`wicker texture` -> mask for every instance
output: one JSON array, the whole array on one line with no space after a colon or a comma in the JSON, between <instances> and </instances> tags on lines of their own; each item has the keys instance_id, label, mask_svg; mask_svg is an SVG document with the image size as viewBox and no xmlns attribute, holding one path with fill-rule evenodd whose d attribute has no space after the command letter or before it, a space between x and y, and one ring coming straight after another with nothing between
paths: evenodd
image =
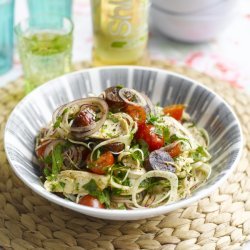
<instances>
[{"instance_id":1,"label":"wicker texture","mask_svg":"<svg viewBox=\"0 0 250 250\"><path fill-rule=\"evenodd\" d=\"M145 220L126 222L107 221L88 217L55 205L36 195L21 182L12 172L9 166L4 152L3 143L4 126L9 114L19 100L23 97L22 84L22 78L0 89L0 122L1 126L0 143L0 245L5 249L70 249L74 250L87 249L99 250L104 249L128 249L134 250L141 249L192 250L201 249L205 250L220 249L238 249L245 241L250 240L250 172L249 162L250 156L250 136L250 97L246 94L231 87L228 83L222 82L190 69L160 62L151 62L149 66L156 66L184 74L203 83L214 90L226 99L234 108L241 121L245 138L245 144L242 158L236 170L223 185L208 197L183 209L179 209L168 214ZM86 66L86 63L76 66L77 70Z\"/></svg>"}]
</instances>

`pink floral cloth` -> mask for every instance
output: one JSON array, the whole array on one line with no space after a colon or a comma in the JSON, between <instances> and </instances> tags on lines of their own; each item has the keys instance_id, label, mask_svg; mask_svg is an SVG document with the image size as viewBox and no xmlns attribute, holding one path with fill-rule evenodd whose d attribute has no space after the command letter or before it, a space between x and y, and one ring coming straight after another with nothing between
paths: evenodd
<instances>
[{"instance_id":1,"label":"pink floral cloth","mask_svg":"<svg viewBox=\"0 0 250 250\"><path fill-rule=\"evenodd\" d=\"M184 44L173 42L162 36L152 29L151 33L150 46L151 57L162 59L166 58L177 64L186 65L197 70L227 81L233 85L240 88L247 88L250 92L250 13L250 2L246 0L239 0L237 11L235 17L224 32L218 37L209 43L199 44Z\"/></svg>"}]
</instances>

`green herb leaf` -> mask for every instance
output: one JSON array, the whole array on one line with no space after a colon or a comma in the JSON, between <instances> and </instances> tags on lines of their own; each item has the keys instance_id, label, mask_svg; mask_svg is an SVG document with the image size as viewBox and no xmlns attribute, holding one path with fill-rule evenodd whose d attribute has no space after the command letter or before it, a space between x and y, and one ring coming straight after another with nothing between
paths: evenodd
<instances>
[{"instance_id":1,"label":"green herb leaf","mask_svg":"<svg viewBox=\"0 0 250 250\"><path fill-rule=\"evenodd\" d=\"M94 180L92 178L88 183L83 186L84 189L91 195L97 198L100 202L101 203L106 205L106 207L110 207L110 198L109 191L106 189L105 189L101 191Z\"/></svg>"},{"instance_id":2,"label":"green herb leaf","mask_svg":"<svg viewBox=\"0 0 250 250\"><path fill-rule=\"evenodd\" d=\"M123 171L127 171L128 168L123 165L122 164L118 162L119 163L116 163L112 166L111 171L116 171L114 170Z\"/></svg>"},{"instance_id":3,"label":"green herb leaf","mask_svg":"<svg viewBox=\"0 0 250 250\"><path fill-rule=\"evenodd\" d=\"M111 47L116 48L122 48L128 43L125 41L116 41L112 43L111 46Z\"/></svg>"},{"instance_id":4,"label":"green herb leaf","mask_svg":"<svg viewBox=\"0 0 250 250\"><path fill-rule=\"evenodd\" d=\"M181 137L179 137L175 134L171 136L170 139L170 143L174 142L178 140L180 140L188 142L190 146L191 146L191 145L188 139Z\"/></svg>"},{"instance_id":5,"label":"green herb leaf","mask_svg":"<svg viewBox=\"0 0 250 250\"><path fill-rule=\"evenodd\" d=\"M59 184L62 188L63 190L66 184L65 183L60 181Z\"/></svg>"},{"instance_id":6,"label":"green herb leaf","mask_svg":"<svg viewBox=\"0 0 250 250\"><path fill-rule=\"evenodd\" d=\"M119 84L115 86L120 89L124 88L125 87L121 84Z\"/></svg>"},{"instance_id":7,"label":"green herb leaf","mask_svg":"<svg viewBox=\"0 0 250 250\"><path fill-rule=\"evenodd\" d=\"M75 188L78 192L79 191L80 185L79 183L75 183Z\"/></svg>"},{"instance_id":8,"label":"green herb leaf","mask_svg":"<svg viewBox=\"0 0 250 250\"><path fill-rule=\"evenodd\" d=\"M143 188L147 190L151 185L152 183L152 178L148 179L150 178L146 179L140 183L139 188Z\"/></svg>"},{"instance_id":9,"label":"green herb leaf","mask_svg":"<svg viewBox=\"0 0 250 250\"><path fill-rule=\"evenodd\" d=\"M99 149L98 149L94 151L93 156L93 161L96 161L99 157L100 159L101 154L101 150ZM90 162L89 165L90 166L94 165L92 163L94 162ZM95 163L94 164L95 166Z\"/></svg>"},{"instance_id":10,"label":"green herb leaf","mask_svg":"<svg viewBox=\"0 0 250 250\"><path fill-rule=\"evenodd\" d=\"M62 114L63 115L65 115L69 110L69 108L65 108Z\"/></svg>"},{"instance_id":11,"label":"green herb leaf","mask_svg":"<svg viewBox=\"0 0 250 250\"><path fill-rule=\"evenodd\" d=\"M142 154L140 151L136 150L137 151L134 151L131 155L134 160L139 160L141 163L143 161Z\"/></svg>"},{"instance_id":12,"label":"green herb leaf","mask_svg":"<svg viewBox=\"0 0 250 250\"><path fill-rule=\"evenodd\" d=\"M155 127L154 132L156 134L161 137L163 137L163 131L162 127Z\"/></svg>"},{"instance_id":13,"label":"green herb leaf","mask_svg":"<svg viewBox=\"0 0 250 250\"><path fill-rule=\"evenodd\" d=\"M48 156L44 158L43 162L50 165L52 164L52 157L53 156L49 155Z\"/></svg>"},{"instance_id":14,"label":"green herb leaf","mask_svg":"<svg viewBox=\"0 0 250 250\"><path fill-rule=\"evenodd\" d=\"M60 127L61 121L62 123L63 115L65 115L68 111L70 109L66 108L65 108L61 116L57 117L56 122L55 122L53 127L56 128Z\"/></svg>"},{"instance_id":15,"label":"green herb leaf","mask_svg":"<svg viewBox=\"0 0 250 250\"><path fill-rule=\"evenodd\" d=\"M112 188L111 193L112 191L112 195L119 196L122 192L122 190L117 188Z\"/></svg>"},{"instance_id":16,"label":"green herb leaf","mask_svg":"<svg viewBox=\"0 0 250 250\"><path fill-rule=\"evenodd\" d=\"M98 197L98 198L101 203L104 203L106 207L110 207L110 193L108 189L104 189L103 192L101 192L99 196Z\"/></svg>"},{"instance_id":17,"label":"green herb leaf","mask_svg":"<svg viewBox=\"0 0 250 250\"><path fill-rule=\"evenodd\" d=\"M152 193L156 194L157 193L162 193L162 191L166 188L170 188L170 184L168 180L161 180L158 178L149 178L151 179L147 179L142 182L139 187L142 188L143 188L149 192Z\"/></svg>"},{"instance_id":18,"label":"green herb leaf","mask_svg":"<svg viewBox=\"0 0 250 250\"><path fill-rule=\"evenodd\" d=\"M58 183L52 183L51 186L51 190L53 193L56 189L57 191L58 186Z\"/></svg>"},{"instance_id":19,"label":"green herb leaf","mask_svg":"<svg viewBox=\"0 0 250 250\"><path fill-rule=\"evenodd\" d=\"M88 193L96 197L98 196L99 190L99 189L95 181L96 180L91 179L88 183L83 186L84 189L86 189L86 191L90 192Z\"/></svg>"},{"instance_id":20,"label":"green herb leaf","mask_svg":"<svg viewBox=\"0 0 250 250\"><path fill-rule=\"evenodd\" d=\"M127 178L125 180L121 182L122 185L127 186L131 186L130 180L131 179Z\"/></svg>"},{"instance_id":21,"label":"green herb leaf","mask_svg":"<svg viewBox=\"0 0 250 250\"><path fill-rule=\"evenodd\" d=\"M43 170L43 172L46 178L47 177L51 175L51 170L48 168L46 166Z\"/></svg>"},{"instance_id":22,"label":"green herb leaf","mask_svg":"<svg viewBox=\"0 0 250 250\"><path fill-rule=\"evenodd\" d=\"M57 174L59 173L62 167L63 163L62 151L63 147L61 144L58 144L52 151L52 153L46 157L43 161L47 164L51 166L51 169L46 167L44 168L43 172L47 180L51 180L49 181L56 179Z\"/></svg>"},{"instance_id":23,"label":"green herb leaf","mask_svg":"<svg viewBox=\"0 0 250 250\"><path fill-rule=\"evenodd\" d=\"M148 145L144 140L140 139L141 140L138 140L139 145L141 150L142 150L144 154L144 158L146 159L149 155L149 152Z\"/></svg>"},{"instance_id":24,"label":"green herb leaf","mask_svg":"<svg viewBox=\"0 0 250 250\"><path fill-rule=\"evenodd\" d=\"M110 175L111 175L114 181L118 183L126 186L130 186L130 182L128 178L125 178L127 174L128 168L129 167L126 167L119 163L118 163L114 165L113 165L111 169Z\"/></svg>"},{"instance_id":25,"label":"green herb leaf","mask_svg":"<svg viewBox=\"0 0 250 250\"><path fill-rule=\"evenodd\" d=\"M115 117L113 113L109 112L108 113L108 120L109 118L112 122L117 123L119 122L119 119L116 117Z\"/></svg>"},{"instance_id":26,"label":"green herb leaf","mask_svg":"<svg viewBox=\"0 0 250 250\"><path fill-rule=\"evenodd\" d=\"M154 126L154 123L158 121L158 117L152 114L151 113L147 119L147 123L153 124Z\"/></svg>"},{"instance_id":27,"label":"green herb leaf","mask_svg":"<svg viewBox=\"0 0 250 250\"><path fill-rule=\"evenodd\" d=\"M168 144L170 141L170 132L168 127L163 127L163 136L165 144Z\"/></svg>"},{"instance_id":28,"label":"green herb leaf","mask_svg":"<svg viewBox=\"0 0 250 250\"><path fill-rule=\"evenodd\" d=\"M114 133L115 134L110 133L106 133L107 136L111 138L115 137L116 134Z\"/></svg>"},{"instance_id":29,"label":"green herb leaf","mask_svg":"<svg viewBox=\"0 0 250 250\"><path fill-rule=\"evenodd\" d=\"M117 209L122 210L126 210L126 206L123 204L122 204L118 206Z\"/></svg>"},{"instance_id":30,"label":"green herb leaf","mask_svg":"<svg viewBox=\"0 0 250 250\"><path fill-rule=\"evenodd\" d=\"M207 154L202 146L200 146L194 151L192 151L191 150L190 155L194 160L196 162L201 160L201 158L206 157L207 157Z\"/></svg>"},{"instance_id":31,"label":"green herb leaf","mask_svg":"<svg viewBox=\"0 0 250 250\"><path fill-rule=\"evenodd\" d=\"M60 117L57 117L56 122L55 122L53 127L55 128L53 129L60 127L60 125L62 121L62 116L58 116Z\"/></svg>"},{"instance_id":32,"label":"green herb leaf","mask_svg":"<svg viewBox=\"0 0 250 250\"><path fill-rule=\"evenodd\" d=\"M195 123L192 122L189 126L188 124L188 128L192 128L195 127Z\"/></svg>"},{"instance_id":33,"label":"green herb leaf","mask_svg":"<svg viewBox=\"0 0 250 250\"><path fill-rule=\"evenodd\" d=\"M57 144L55 148L52 151L52 173L53 175L57 175L60 171L63 164L62 150L62 146L61 144Z\"/></svg>"}]
</instances>

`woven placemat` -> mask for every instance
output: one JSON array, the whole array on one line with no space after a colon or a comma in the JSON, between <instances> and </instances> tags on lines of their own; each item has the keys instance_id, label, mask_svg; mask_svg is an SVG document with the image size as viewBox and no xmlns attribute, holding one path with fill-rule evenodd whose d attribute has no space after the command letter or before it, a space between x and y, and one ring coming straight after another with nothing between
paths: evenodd
<instances>
[{"instance_id":1,"label":"woven placemat","mask_svg":"<svg viewBox=\"0 0 250 250\"><path fill-rule=\"evenodd\" d=\"M130 250L143 249L191 250L202 249L237 249L245 242L250 239L250 169L249 165L250 153L250 143L249 139L250 129L250 96L232 87L228 83L222 82L187 68L156 61L150 62L150 66L156 66L184 74L203 83L221 95L233 106L241 121L245 138L245 144L242 158L236 170L223 185L208 197L185 208L179 209L168 214L149 219L127 222L108 221L85 216L51 203L35 194L20 181L11 171L4 152L3 141L4 125L12 109L23 96L23 80L19 79L0 90L0 123L1 127L0 142L0 245L5 249L70 249L74 250L87 249L99 250L104 249L126 249ZM79 69L87 66L86 64L80 64L75 68Z\"/></svg>"}]
</instances>

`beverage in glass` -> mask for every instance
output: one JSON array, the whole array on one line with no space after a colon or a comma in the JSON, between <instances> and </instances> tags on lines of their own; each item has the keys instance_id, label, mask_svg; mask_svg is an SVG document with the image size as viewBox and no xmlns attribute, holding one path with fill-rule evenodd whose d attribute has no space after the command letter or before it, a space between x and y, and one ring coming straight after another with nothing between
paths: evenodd
<instances>
[{"instance_id":1,"label":"beverage in glass","mask_svg":"<svg viewBox=\"0 0 250 250\"><path fill-rule=\"evenodd\" d=\"M40 16L45 14L46 15L52 15L61 16L69 18L71 18L72 10L72 0L28 0L28 3L29 15L31 18L35 18L35 17L40 15Z\"/></svg>"},{"instance_id":2,"label":"beverage in glass","mask_svg":"<svg viewBox=\"0 0 250 250\"><path fill-rule=\"evenodd\" d=\"M13 59L13 22L14 4L14 0L0 0L0 74L2 74L6 72L11 68Z\"/></svg>"},{"instance_id":3,"label":"beverage in glass","mask_svg":"<svg viewBox=\"0 0 250 250\"><path fill-rule=\"evenodd\" d=\"M17 25L15 29L17 36L19 53L23 68L26 86L26 92L28 92L39 85L51 79L68 72L71 70L72 37L72 31L73 27L72 23L69 19L65 18L58 19L59 18L45 17L43 25L39 22L38 26L32 19L26 20Z\"/></svg>"},{"instance_id":4,"label":"beverage in glass","mask_svg":"<svg viewBox=\"0 0 250 250\"><path fill-rule=\"evenodd\" d=\"M133 64L143 57L147 43L148 37L148 16L149 0L144 0L91 0L92 8L92 16L94 35L94 53L96 60L101 62L104 64Z\"/></svg>"}]
</instances>

